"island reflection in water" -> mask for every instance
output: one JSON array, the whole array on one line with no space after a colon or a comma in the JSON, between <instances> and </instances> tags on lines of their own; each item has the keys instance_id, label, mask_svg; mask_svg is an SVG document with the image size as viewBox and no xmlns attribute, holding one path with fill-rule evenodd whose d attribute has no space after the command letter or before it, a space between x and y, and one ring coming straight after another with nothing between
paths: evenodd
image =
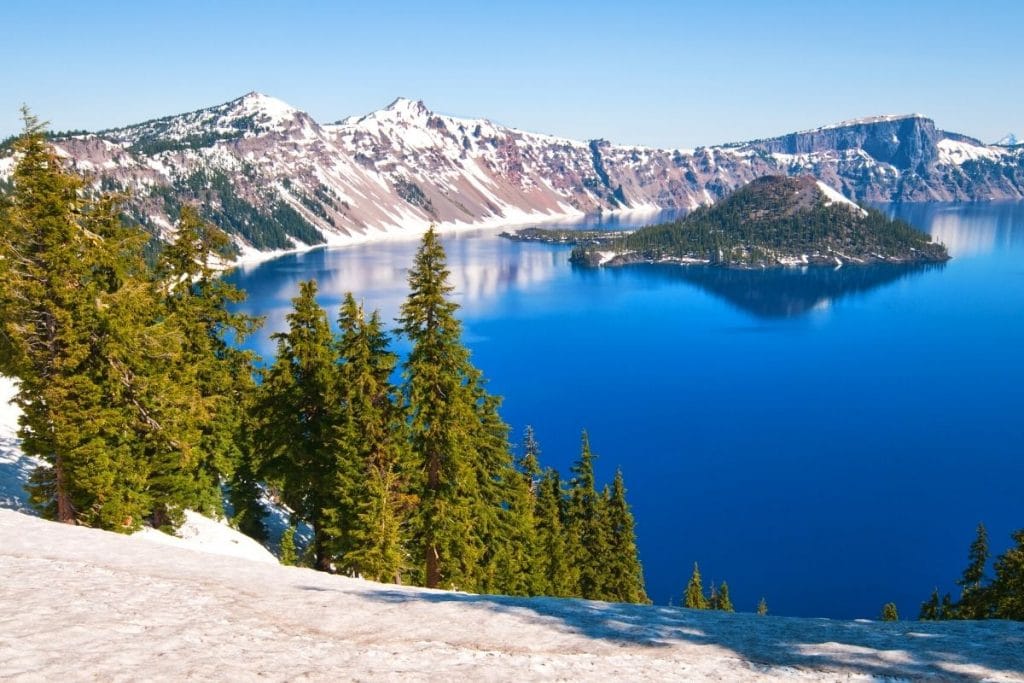
<instances>
[{"instance_id":1,"label":"island reflection in water","mask_svg":"<svg viewBox=\"0 0 1024 683\"><path fill-rule=\"evenodd\" d=\"M945 264L878 264L865 266L780 268L750 270L696 265L682 266L670 264L659 264L627 266L631 268L644 268L649 276L685 282L723 299L736 308L761 318L786 318L799 316L828 307L841 298L865 293L907 277L934 270L941 270Z\"/></svg>"}]
</instances>

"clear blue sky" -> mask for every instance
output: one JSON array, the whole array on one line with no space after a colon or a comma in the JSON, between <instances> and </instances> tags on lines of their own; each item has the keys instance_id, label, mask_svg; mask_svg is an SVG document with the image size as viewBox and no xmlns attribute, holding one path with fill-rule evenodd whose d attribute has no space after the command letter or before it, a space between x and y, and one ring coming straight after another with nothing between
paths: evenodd
<instances>
[{"instance_id":1,"label":"clear blue sky","mask_svg":"<svg viewBox=\"0 0 1024 683\"><path fill-rule=\"evenodd\" d=\"M264 2L260 1L140 2L4 0L0 3L0 137L19 131L18 108L24 101L56 129L110 127L218 104L255 89L278 97L324 121L378 109L400 95L424 100L435 112L484 117L515 127L578 138L604 137L616 142L664 146L692 146L760 137L871 114L921 112L934 118L940 127L993 140L1009 131L1024 132L1024 3L1017 1L933 2L794 0L784 3L711 0L702 3L623 0L616 2L383 2Z\"/></svg>"}]
</instances>

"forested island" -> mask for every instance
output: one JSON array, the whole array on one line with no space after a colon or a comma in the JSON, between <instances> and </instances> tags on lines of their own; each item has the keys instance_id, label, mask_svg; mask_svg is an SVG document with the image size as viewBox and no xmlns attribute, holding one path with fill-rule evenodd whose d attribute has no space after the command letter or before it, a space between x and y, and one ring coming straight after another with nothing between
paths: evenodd
<instances>
[{"instance_id":1,"label":"forested island","mask_svg":"<svg viewBox=\"0 0 1024 683\"><path fill-rule=\"evenodd\" d=\"M756 179L710 207L701 207L677 221L643 227L631 233L616 232L528 229L506 236L519 240L574 245L570 261L588 267L651 263L705 264L735 268L762 268L804 265L863 265L881 263L938 263L950 259L946 248L904 221L890 219L877 210L862 208L811 177L766 176Z\"/></svg>"}]
</instances>

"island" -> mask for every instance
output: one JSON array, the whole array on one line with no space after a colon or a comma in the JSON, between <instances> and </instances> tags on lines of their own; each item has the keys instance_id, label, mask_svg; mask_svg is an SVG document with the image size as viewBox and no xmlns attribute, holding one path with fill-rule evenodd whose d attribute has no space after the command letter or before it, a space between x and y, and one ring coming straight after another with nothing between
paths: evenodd
<instances>
[{"instance_id":1,"label":"island","mask_svg":"<svg viewBox=\"0 0 1024 683\"><path fill-rule=\"evenodd\" d=\"M530 228L503 236L518 240L573 245L570 261L588 267L629 265L639 263L669 263L751 269L809 265L849 265L942 263L950 259L946 247L904 221L891 219L875 209L862 207L813 177L764 176L754 180L710 206L698 208L680 220L644 227L629 233Z\"/></svg>"}]
</instances>

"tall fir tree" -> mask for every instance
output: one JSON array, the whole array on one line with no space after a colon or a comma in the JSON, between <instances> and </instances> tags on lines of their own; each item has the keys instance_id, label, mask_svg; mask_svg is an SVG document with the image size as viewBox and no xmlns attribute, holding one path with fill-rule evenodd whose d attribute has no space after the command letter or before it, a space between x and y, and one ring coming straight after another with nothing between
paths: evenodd
<instances>
[{"instance_id":1,"label":"tall fir tree","mask_svg":"<svg viewBox=\"0 0 1024 683\"><path fill-rule=\"evenodd\" d=\"M485 536L491 536L498 527L492 523L495 512L483 510L492 500L491 485L481 486L482 461L490 462L501 426L481 423L481 412L488 414L495 407L481 401L478 374L469 362L469 352L461 342L461 325L455 315L458 305L448 299L452 291L444 250L432 228L425 235L408 276L409 294L400 311L400 330L413 345L404 366L404 396L408 417L412 452L420 474L413 487L419 501L412 523L415 540L415 559L425 586L475 590L484 582Z\"/></svg>"},{"instance_id":2,"label":"tall fir tree","mask_svg":"<svg viewBox=\"0 0 1024 683\"><path fill-rule=\"evenodd\" d=\"M995 617L1001 619L1024 620L1024 529L1013 532L1012 537L1015 544L997 558L994 564L995 576L990 589L992 593L992 599Z\"/></svg>"},{"instance_id":3,"label":"tall fir tree","mask_svg":"<svg viewBox=\"0 0 1024 683\"><path fill-rule=\"evenodd\" d=\"M578 595L588 599L603 599L606 580L605 564L608 558L608 540L602 513L601 499L596 489L593 463L594 457L590 447L588 433L582 431L580 456L572 468L573 477L570 481L568 509L566 529L569 537L570 554L579 571Z\"/></svg>"},{"instance_id":4,"label":"tall fir tree","mask_svg":"<svg viewBox=\"0 0 1024 683\"><path fill-rule=\"evenodd\" d=\"M922 621L934 621L939 618L940 602L939 593L937 588L935 588L929 599L921 604L921 606L918 619Z\"/></svg>"},{"instance_id":5,"label":"tall fir tree","mask_svg":"<svg viewBox=\"0 0 1024 683\"><path fill-rule=\"evenodd\" d=\"M579 571L570 552L571 544L567 542L566 527L567 518L566 499L562 481L557 471L548 468L538 483L538 491L534 518L539 569L542 576L540 594L561 597L575 596L579 582Z\"/></svg>"},{"instance_id":6,"label":"tall fir tree","mask_svg":"<svg viewBox=\"0 0 1024 683\"><path fill-rule=\"evenodd\" d=\"M336 541L335 549L336 561L342 571L376 581L401 583L407 567L406 519L414 501L409 492L411 469L399 394L390 379L398 358L388 350L389 340L376 311L368 319L350 292L345 297L339 315L338 354L341 360L340 375L342 414L336 437L339 455L338 504L331 512L332 532Z\"/></svg>"},{"instance_id":7,"label":"tall fir tree","mask_svg":"<svg viewBox=\"0 0 1024 683\"><path fill-rule=\"evenodd\" d=\"M273 335L277 343L277 359L266 373L259 392L258 409L260 420L257 444L264 474L280 486L282 498L299 519L306 521L313 529L311 548L315 569L328 570L331 564L333 539L328 533L329 511L338 508L337 486L339 466L336 440L341 402L336 348L326 313L316 301L317 286L314 280L300 283L299 295L292 300L293 310L287 315L288 331Z\"/></svg>"},{"instance_id":8,"label":"tall fir tree","mask_svg":"<svg viewBox=\"0 0 1024 683\"><path fill-rule=\"evenodd\" d=\"M693 609L708 609L709 605L708 601L703 591L702 580L698 565L695 561L693 572L684 592L683 603L685 607Z\"/></svg>"},{"instance_id":9,"label":"tall fir tree","mask_svg":"<svg viewBox=\"0 0 1024 683\"><path fill-rule=\"evenodd\" d=\"M968 559L969 563L957 583L961 589L961 596L956 606L956 615L963 619L984 619L988 617L990 612L990 593L984 584L986 567L988 560L988 542L987 531L984 524L979 523L976 532L976 537L969 548Z\"/></svg>"},{"instance_id":10,"label":"tall fir tree","mask_svg":"<svg viewBox=\"0 0 1024 683\"><path fill-rule=\"evenodd\" d=\"M625 489L622 472L618 468L610 490L606 489L603 505L605 511L604 518L608 540L607 556L604 561L605 570L604 599L620 602L641 603L650 603L644 588L644 580L635 540L635 521L625 497Z\"/></svg>"},{"instance_id":11,"label":"tall fir tree","mask_svg":"<svg viewBox=\"0 0 1024 683\"><path fill-rule=\"evenodd\" d=\"M723 581L718 592L718 598L719 602L718 609L727 612L735 612L731 599L727 582Z\"/></svg>"}]
</instances>

